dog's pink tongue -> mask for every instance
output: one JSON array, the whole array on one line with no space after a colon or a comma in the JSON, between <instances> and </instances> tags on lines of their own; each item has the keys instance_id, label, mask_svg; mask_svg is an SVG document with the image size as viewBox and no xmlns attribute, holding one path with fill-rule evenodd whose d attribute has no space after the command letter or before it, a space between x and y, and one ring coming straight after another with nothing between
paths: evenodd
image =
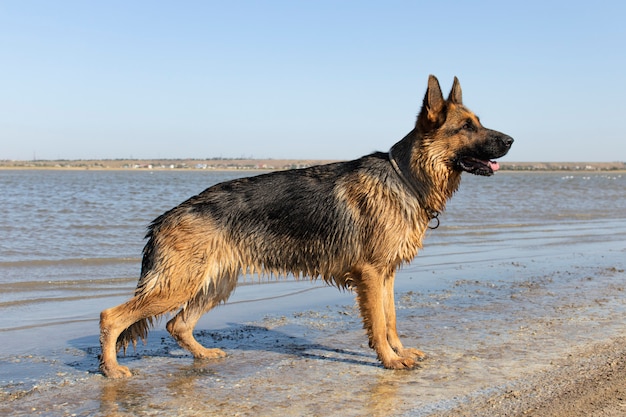
<instances>
[{"instance_id":1,"label":"dog's pink tongue","mask_svg":"<svg viewBox=\"0 0 626 417\"><path fill-rule=\"evenodd\" d=\"M488 164L489 166L494 172L500 169L499 163L495 161L489 161Z\"/></svg>"}]
</instances>

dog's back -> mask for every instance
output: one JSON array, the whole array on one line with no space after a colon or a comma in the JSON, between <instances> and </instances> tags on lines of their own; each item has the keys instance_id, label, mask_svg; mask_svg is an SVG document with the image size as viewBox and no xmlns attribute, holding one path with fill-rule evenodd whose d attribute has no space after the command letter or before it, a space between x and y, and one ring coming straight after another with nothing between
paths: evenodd
<instances>
[{"instance_id":1,"label":"dog's back","mask_svg":"<svg viewBox=\"0 0 626 417\"><path fill-rule=\"evenodd\" d=\"M268 273L280 275L290 273L296 276L321 277L328 282L343 287L351 267L361 259L375 260L395 268L399 262L411 260L416 254L417 244L400 257L399 250L405 237L399 237L381 251L384 241L371 237L395 226L405 228L411 214L417 211L417 201L404 189L400 180L389 165L387 154L377 153L353 161L317 166L309 168L276 172L222 183L209 188L156 219L149 228L142 265L142 272L139 287L154 287L143 283L157 271L167 269L174 258L181 256L188 258L193 253L202 262L193 262L204 268L209 260L239 272ZM157 273L160 279L184 279L170 274ZM219 247L231 248L227 252ZM202 247L200 252L193 247ZM395 237L402 233L390 234Z\"/></svg>"}]
</instances>

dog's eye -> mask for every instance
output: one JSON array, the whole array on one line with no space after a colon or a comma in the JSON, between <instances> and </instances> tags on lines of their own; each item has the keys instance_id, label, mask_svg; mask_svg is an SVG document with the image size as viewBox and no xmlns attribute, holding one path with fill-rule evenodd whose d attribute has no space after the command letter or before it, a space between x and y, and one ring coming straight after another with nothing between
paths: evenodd
<instances>
[{"instance_id":1,"label":"dog's eye","mask_svg":"<svg viewBox=\"0 0 626 417\"><path fill-rule=\"evenodd\" d=\"M469 120L465 122L462 127L463 130L474 130L474 126L471 120Z\"/></svg>"}]
</instances>

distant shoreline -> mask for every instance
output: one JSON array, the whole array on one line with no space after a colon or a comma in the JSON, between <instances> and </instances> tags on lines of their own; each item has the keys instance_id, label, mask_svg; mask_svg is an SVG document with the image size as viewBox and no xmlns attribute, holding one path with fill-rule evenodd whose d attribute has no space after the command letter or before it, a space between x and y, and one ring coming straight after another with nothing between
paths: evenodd
<instances>
[{"instance_id":1,"label":"distant shoreline","mask_svg":"<svg viewBox=\"0 0 626 417\"><path fill-rule=\"evenodd\" d=\"M292 159L113 159L104 159L102 160L42 160L22 161L0 160L0 169L38 169L61 170L224 170L228 171L247 170L254 171L281 170L297 168L303 168L315 165L337 162L336 160ZM626 162L500 162L501 170L506 171L578 171L582 172L605 171L626 171Z\"/></svg>"}]
</instances>

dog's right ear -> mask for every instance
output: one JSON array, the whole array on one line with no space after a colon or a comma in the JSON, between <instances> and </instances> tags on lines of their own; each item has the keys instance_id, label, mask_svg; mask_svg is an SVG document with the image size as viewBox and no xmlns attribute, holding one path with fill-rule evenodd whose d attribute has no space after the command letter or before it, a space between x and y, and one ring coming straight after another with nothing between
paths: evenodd
<instances>
[{"instance_id":1,"label":"dog's right ear","mask_svg":"<svg viewBox=\"0 0 626 417\"><path fill-rule=\"evenodd\" d=\"M423 133L433 130L445 122L445 101L438 80L434 75L429 75L428 86L423 102L423 105L417 120L417 128Z\"/></svg>"},{"instance_id":2,"label":"dog's right ear","mask_svg":"<svg viewBox=\"0 0 626 417\"><path fill-rule=\"evenodd\" d=\"M462 90L458 79L455 75L453 85L448 98L448 101L453 103L455 104L462 105Z\"/></svg>"}]
</instances>

